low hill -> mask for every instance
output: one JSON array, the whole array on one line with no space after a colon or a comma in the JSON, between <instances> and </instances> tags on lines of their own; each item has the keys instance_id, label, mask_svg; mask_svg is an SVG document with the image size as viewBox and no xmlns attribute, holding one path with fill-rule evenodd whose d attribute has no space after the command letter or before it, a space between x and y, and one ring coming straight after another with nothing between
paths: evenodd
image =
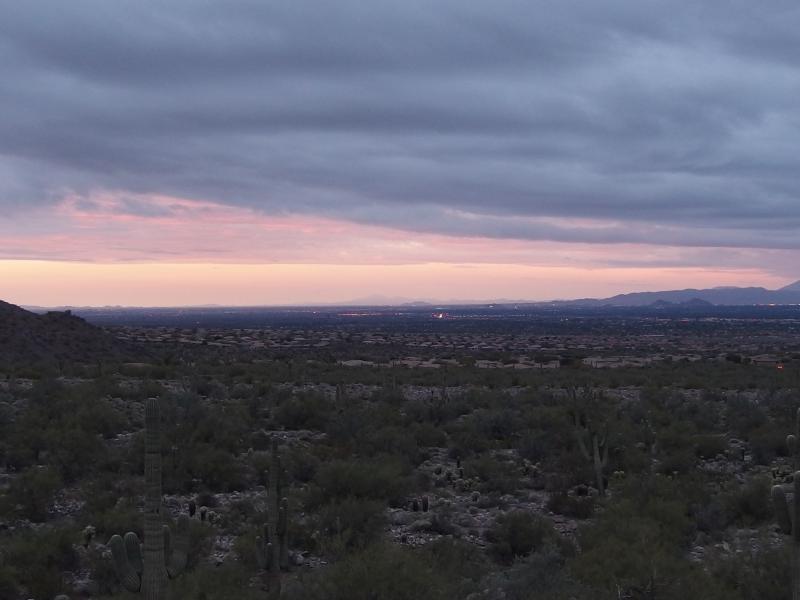
<instances>
[{"instance_id":1,"label":"low hill","mask_svg":"<svg viewBox=\"0 0 800 600\"><path fill-rule=\"evenodd\" d=\"M0 364L9 365L68 362L81 363L95 362L99 360L132 360L141 357L141 353L131 346L122 342L106 331L89 323L67 311L37 314L0 300Z\"/></svg>"},{"instance_id":2,"label":"low hill","mask_svg":"<svg viewBox=\"0 0 800 600\"><path fill-rule=\"evenodd\" d=\"M567 306L582 306L595 307L608 306L623 307L666 306L703 307L711 305L724 306L744 306L777 304L781 305L800 304L800 282L777 290L771 290L761 287L724 287L705 289L691 289L628 293L602 299L584 299L555 303Z\"/></svg>"},{"instance_id":3,"label":"low hill","mask_svg":"<svg viewBox=\"0 0 800 600\"><path fill-rule=\"evenodd\" d=\"M782 288L781 287L779 291L791 292L795 292L800 293L800 280L795 282Z\"/></svg>"}]
</instances>

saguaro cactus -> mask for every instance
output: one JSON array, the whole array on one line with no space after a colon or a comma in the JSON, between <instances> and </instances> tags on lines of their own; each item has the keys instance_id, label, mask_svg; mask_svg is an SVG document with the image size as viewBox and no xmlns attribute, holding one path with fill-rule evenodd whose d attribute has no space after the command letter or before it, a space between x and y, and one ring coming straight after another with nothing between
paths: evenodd
<instances>
[{"instance_id":1,"label":"saguaro cactus","mask_svg":"<svg viewBox=\"0 0 800 600\"><path fill-rule=\"evenodd\" d=\"M795 430L794 434L789 434L786 439L787 446L789 455L792 460L792 466L795 471L800 469L800 457L798 445L798 439L800 439L800 407L795 414Z\"/></svg>"},{"instance_id":2,"label":"saguaro cactus","mask_svg":"<svg viewBox=\"0 0 800 600\"><path fill-rule=\"evenodd\" d=\"M783 486L777 485L772 488L772 498L777 522L782 532L790 536L792 546L791 551L792 556L791 560L792 600L800 600L800 470L798 470L797 442L800 437L800 408L796 415L795 429L797 433L788 435L786 442L795 470L793 477L793 496L790 503L786 496L786 492Z\"/></svg>"},{"instance_id":3,"label":"saguaro cactus","mask_svg":"<svg viewBox=\"0 0 800 600\"><path fill-rule=\"evenodd\" d=\"M281 591L281 572L289 569L288 550L288 499L282 496L282 469L277 440L274 436L271 442L271 460L269 474L267 522L263 529L263 535L256 538L256 557L259 567L267 572L267 582L270 598L279 598Z\"/></svg>"},{"instance_id":4,"label":"saguaro cactus","mask_svg":"<svg viewBox=\"0 0 800 600\"><path fill-rule=\"evenodd\" d=\"M607 466L609 446L608 441L608 419L597 415L590 416L591 412L596 412L599 396L586 389L581 392L578 399L578 393L574 388L569 391L573 405L572 416L576 440L581 454L592 463L597 487L599 493L605 496L605 480L604 471Z\"/></svg>"},{"instance_id":5,"label":"saguaro cactus","mask_svg":"<svg viewBox=\"0 0 800 600\"><path fill-rule=\"evenodd\" d=\"M163 523L162 491L159 405L157 398L149 398L145 404L145 491L144 544L133 531L126 533L124 537L113 535L108 544L111 549L115 571L122 585L131 592L141 592L146 600L162 600L167 598L167 579L175 578L184 571L187 561L189 542L189 518L185 515L179 516L174 542L168 526Z\"/></svg>"}]
</instances>

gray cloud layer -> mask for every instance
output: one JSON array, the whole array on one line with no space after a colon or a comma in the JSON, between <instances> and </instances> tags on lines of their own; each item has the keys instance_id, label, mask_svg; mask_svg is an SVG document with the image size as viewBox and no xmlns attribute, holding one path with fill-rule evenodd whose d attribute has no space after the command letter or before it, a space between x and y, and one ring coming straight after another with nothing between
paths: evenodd
<instances>
[{"instance_id":1,"label":"gray cloud layer","mask_svg":"<svg viewBox=\"0 0 800 600\"><path fill-rule=\"evenodd\" d=\"M4 2L0 36L0 205L23 224L28 207L56 202L64 193L88 194L99 189L174 195L258 208L269 213L305 213L447 234L609 243L644 242L671 245L800 249L800 66L800 8L792 1L687 3L652 1L499 1L475 3L452 0L293 2L173 0L169 3L45 0L37 2Z\"/></svg>"}]
</instances>

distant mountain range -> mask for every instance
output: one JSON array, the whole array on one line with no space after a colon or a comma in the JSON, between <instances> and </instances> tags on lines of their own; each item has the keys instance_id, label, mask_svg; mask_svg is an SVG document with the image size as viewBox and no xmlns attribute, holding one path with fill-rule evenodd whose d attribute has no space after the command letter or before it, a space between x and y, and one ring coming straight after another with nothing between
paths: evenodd
<instances>
[{"instance_id":1,"label":"distant mountain range","mask_svg":"<svg viewBox=\"0 0 800 600\"><path fill-rule=\"evenodd\" d=\"M68 312L48 312L40 315L9 303L0 301L0 364L9 365L18 365L47 362L93 363L99 360L131 360L142 357L140 351L122 342L106 331Z\"/></svg>"},{"instance_id":2,"label":"distant mountain range","mask_svg":"<svg viewBox=\"0 0 800 600\"><path fill-rule=\"evenodd\" d=\"M544 302L525 300L498 299L477 301L398 298L382 296L372 296L341 303L341 305L414 307L486 304L501 305L534 305L586 307L614 306L619 307L642 307L647 306L660 307L681 306L690 308L716 305L725 306L741 306L779 304L800 304L800 280L777 290L771 290L761 287L718 287L706 289L690 289L626 293L607 298L587 298L572 300L559 300Z\"/></svg>"},{"instance_id":3,"label":"distant mountain range","mask_svg":"<svg viewBox=\"0 0 800 600\"><path fill-rule=\"evenodd\" d=\"M771 290L761 287L737 287L727 286L704 289L690 289L625 293L606 298L588 298L569 300L535 301L520 299L499 298L486 300L477 300L417 298L372 295L340 302L316 304L312 306L337 307L354 306L365 307L376 306L401 307L421 309L428 307L487 305L505 306L509 305L583 307L660 307L681 306L685 307L775 305L800 305L800 280L779 289ZM87 315L105 311L140 310L153 307L123 307L119 306L93 307L60 307L56 309L33 306L25 306L31 311L39 314L55 310L61 311L70 310ZM179 309L224 309L233 307L213 304L174 308Z\"/></svg>"},{"instance_id":4,"label":"distant mountain range","mask_svg":"<svg viewBox=\"0 0 800 600\"><path fill-rule=\"evenodd\" d=\"M800 281L776 290L771 290L761 287L718 287L706 289L691 289L626 293L603 299L585 299L557 301L546 304L569 306L618 306L622 307L663 306L708 306L713 305L736 306L780 304L778 305L800 304Z\"/></svg>"}]
</instances>

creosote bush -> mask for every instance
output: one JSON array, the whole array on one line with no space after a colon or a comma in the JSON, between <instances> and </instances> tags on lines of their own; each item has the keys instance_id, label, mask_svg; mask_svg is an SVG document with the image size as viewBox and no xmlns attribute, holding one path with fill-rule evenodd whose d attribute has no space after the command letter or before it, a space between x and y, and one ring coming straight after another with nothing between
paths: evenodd
<instances>
[{"instance_id":1,"label":"creosote bush","mask_svg":"<svg viewBox=\"0 0 800 600\"><path fill-rule=\"evenodd\" d=\"M486 539L491 545L490 549L493 556L501 563L510 564L517 558L525 557L543 547L546 542L555 540L557 535L551 523L544 517L525 511L512 511L499 516L492 527L486 533Z\"/></svg>"}]
</instances>

